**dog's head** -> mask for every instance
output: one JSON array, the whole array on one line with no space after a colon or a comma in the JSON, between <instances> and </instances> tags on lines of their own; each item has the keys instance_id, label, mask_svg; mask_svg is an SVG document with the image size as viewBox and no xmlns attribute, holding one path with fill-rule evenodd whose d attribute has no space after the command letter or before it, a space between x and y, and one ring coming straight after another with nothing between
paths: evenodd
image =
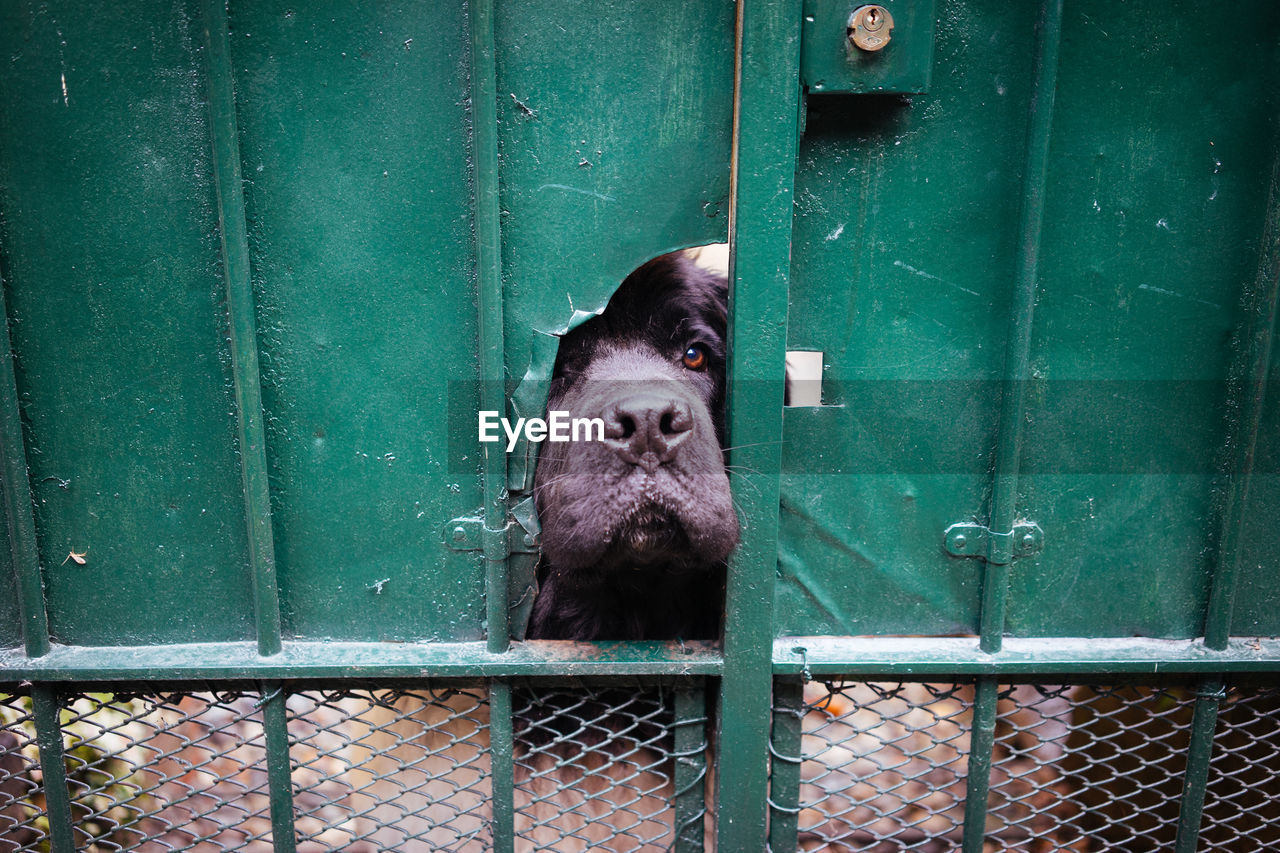
<instances>
[{"instance_id":1,"label":"dog's head","mask_svg":"<svg viewBox=\"0 0 1280 853\"><path fill-rule=\"evenodd\" d=\"M680 255L667 255L642 266L624 281L604 312L563 337L548 396L548 411L566 411L574 418L600 418L604 424L604 440L543 443L535 483L547 577L554 589L544 589L535 608L535 637L565 633L546 628L550 608L611 607L608 591L633 598L637 612L647 605L634 596L671 596L688 590L689 584L713 585L717 593L724 563L738 541L738 528L721 451L725 389L726 283ZM625 633L655 638L681 630L678 619L657 627L643 624L646 616L619 617L631 627Z\"/></svg>"}]
</instances>

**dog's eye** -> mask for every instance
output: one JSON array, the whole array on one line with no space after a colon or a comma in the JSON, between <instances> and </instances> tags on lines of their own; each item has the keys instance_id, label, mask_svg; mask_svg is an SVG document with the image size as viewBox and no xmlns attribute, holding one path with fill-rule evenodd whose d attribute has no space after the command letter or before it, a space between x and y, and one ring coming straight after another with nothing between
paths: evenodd
<instances>
[{"instance_id":1,"label":"dog's eye","mask_svg":"<svg viewBox=\"0 0 1280 853\"><path fill-rule=\"evenodd\" d=\"M707 351L700 345L692 345L685 352L682 360L685 367L692 370L701 370L705 368L707 363Z\"/></svg>"}]
</instances>

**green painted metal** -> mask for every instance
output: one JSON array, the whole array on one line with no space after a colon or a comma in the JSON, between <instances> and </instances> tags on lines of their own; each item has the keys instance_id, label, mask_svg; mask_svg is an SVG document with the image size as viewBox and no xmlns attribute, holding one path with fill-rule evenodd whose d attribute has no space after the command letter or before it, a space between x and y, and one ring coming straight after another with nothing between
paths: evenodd
<instances>
[{"instance_id":1,"label":"green painted metal","mask_svg":"<svg viewBox=\"0 0 1280 853\"><path fill-rule=\"evenodd\" d=\"M448 411L453 407L474 413L479 407L473 198L467 100L469 39L467 9L400 3L327 9L281 2L231 5L229 19L260 347L281 608L285 637L346 639L355 641L478 640L484 636L484 560L443 547L438 529L445 520L475 511L484 501L479 463L451 459Z\"/></svg>"},{"instance_id":2,"label":"green painted metal","mask_svg":"<svg viewBox=\"0 0 1280 853\"><path fill-rule=\"evenodd\" d=\"M494 680L489 684L491 777L492 825L492 849L497 853L511 853L514 849L514 742L511 685L504 680Z\"/></svg>"},{"instance_id":3,"label":"green painted metal","mask_svg":"<svg viewBox=\"0 0 1280 853\"><path fill-rule=\"evenodd\" d=\"M777 379L785 358L793 183L800 90L798 83L800 2L770 3L747 0L738 6L734 147L731 196L730 321L727 427L732 485L742 524L741 544L730 562L725 605L724 659L719 706L719 742L735 744L719 754L717 842L721 850L757 850L765 847L767 816L767 755L769 741L772 673L769 666L773 620L773 583L777 562L779 477L781 453L783 386Z\"/></svg>"},{"instance_id":4,"label":"green painted metal","mask_svg":"<svg viewBox=\"0 0 1280 853\"><path fill-rule=\"evenodd\" d=\"M1257 277L1252 293L1245 294L1246 310L1239 347L1239 365L1235 371L1238 388L1232 387L1234 402L1230 409L1238 419L1228 425L1229 435L1227 447L1234 450L1221 516L1221 530L1204 628L1205 645L1215 649L1225 648L1229 640L1242 554L1242 537L1246 527L1251 487L1259 461L1258 444L1266 402L1280 300L1280 160L1279 156L1273 166Z\"/></svg>"},{"instance_id":5,"label":"green painted metal","mask_svg":"<svg viewBox=\"0 0 1280 853\"><path fill-rule=\"evenodd\" d=\"M990 514L990 533L985 563L980 624L981 650L988 652L999 652L1005 631L1009 571L1014 558L1014 531L1018 508L1018 480L1026 416L1026 388L1030 370L1032 326L1039 282L1039 265L1049 152L1062 26L1063 0L1050 0L1041 5L1027 141L1022 177L1023 191L1018 230L1018 248L1006 346Z\"/></svg>"},{"instance_id":6,"label":"green painted metal","mask_svg":"<svg viewBox=\"0 0 1280 853\"><path fill-rule=\"evenodd\" d=\"M494 6L491 0L480 0L470 5L471 55L471 86L475 183L475 212L478 326L482 409L508 415L504 380L503 309L496 77L496 50L494 42ZM483 549L486 563L486 633L490 652L505 651L510 637L508 598L508 555L505 538L508 522L506 502L506 458L496 445L485 445L481 450L483 458L483 523L486 531L502 531L504 536L494 548L494 537L487 538Z\"/></svg>"},{"instance_id":7,"label":"green painted metal","mask_svg":"<svg viewBox=\"0 0 1280 853\"><path fill-rule=\"evenodd\" d=\"M277 853L294 853L296 846L292 775L292 763L290 755L286 702L288 694L284 685L279 682L263 682L260 703L265 738L273 850Z\"/></svg>"},{"instance_id":8,"label":"green painted metal","mask_svg":"<svg viewBox=\"0 0 1280 853\"><path fill-rule=\"evenodd\" d=\"M963 848L964 853L982 853L986 834L987 807L994 745L998 694L998 684L994 678L986 677L977 681L975 690L966 776Z\"/></svg>"},{"instance_id":9,"label":"green painted metal","mask_svg":"<svg viewBox=\"0 0 1280 853\"><path fill-rule=\"evenodd\" d=\"M1199 640L1167 640L1136 638L1113 638L1101 643L1097 638L1007 638L999 653L982 652L977 637L908 637L892 638L790 637L777 640L774 646L774 671L780 674L809 673L816 676L879 675L932 677L949 673L970 675L995 674L1018 676L1087 673L1132 674L1240 672L1274 673L1280 670L1280 642L1270 638L1233 639L1224 651L1209 650Z\"/></svg>"},{"instance_id":10,"label":"green painted metal","mask_svg":"<svg viewBox=\"0 0 1280 853\"><path fill-rule=\"evenodd\" d=\"M800 719L770 714L771 679L784 708L798 705L796 675L978 678L966 847L979 849L998 679L1264 676L1280 673L1280 531L1280 399L1266 387L1276 371L1280 8L1266 0L1233 3L1230 27L1207 28L1189 2L885 0L898 22L888 51L849 67L838 3L654 4L529 0L441 8L398 2L340 7L143 0L123 15L57 1L0 8L0 266L8 334L0 374L6 517L0 623L0 681L32 680L57 850L71 847L55 684L270 680L265 712L278 849L289 849L289 760L281 681L491 677L499 847L512 846L509 676L647 675L677 678L678 821L695 814L697 679L719 677L718 810L721 849L756 850L789 846L793 828ZM662 251L727 238L733 215L732 465L745 539L730 572L724 645L515 643L534 582L533 451L486 456L472 439L478 408L540 410L559 332L597 312L626 273ZM1213 695L1197 701L1178 845L1192 849L1212 744ZM824 352L824 406L782 410L781 364L786 348ZM953 545L956 531L973 532L987 567ZM460 545L439 533L449 519L472 519ZM1033 526L1044 536L1024 552L1009 533ZM773 745L773 791L766 793L765 762ZM697 847L694 821L677 843Z\"/></svg>"},{"instance_id":11,"label":"green painted metal","mask_svg":"<svg viewBox=\"0 0 1280 853\"><path fill-rule=\"evenodd\" d=\"M673 781L674 817L674 853L695 853L704 849L705 834L707 761L708 734L707 697L703 684L697 680L687 680L674 688L674 733L672 753L674 761Z\"/></svg>"},{"instance_id":12,"label":"green painted metal","mask_svg":"<svg viewBox=\"0 0 1280 853\"><path fill-rule=\"evenodd\" d=\"M45 812L48 818L50 849L52 853L72 853L76 850L73 828L73 819L64 758L64 747L59 696L55 688L45 685L35 685L32 689L32 708L42 771L42 788L45 798Z\"/></svg>"},{"instance_id":13,"label":"green painted metal","mask_svg":"<svg viewBox=\"0 0 1280 853\"><path fill-rule=\"evenodd\" d=\"M1201 684L1194 707L1180 807L1174 853L1192 853L1197 849L1199 831L1202 815L1220 703L1225 696L1222 678L1208 678Z\"/></svg>"},{"instance_id":14,"label":"green painted metal","mask_svg":"<svg viewBox=\"0 0 1280 853\"><path fill-rule=\"evenodd\" d=\"M1234 10L1238 36L1200 41L1189 18L1164 4L1072 3L1066 4L1040 270L1043 284L1032 347L1033 376L1048 377L1030 397L1019 507L1043 526L1048 541L1090 544L1086 548L1048 546L1043 557L1016 564L1010 584L1008 630L1017 635L1196 637L1201 635L1220 526L1215 493L1227 442L1228 383L1248 320L1241 298L1256 287L1276 146L1275 127L1280 105L1275 86L1280 9L1269 3L1242 3ZM1055 379L1089 379L1094 392L1076 402L1099 402L1092 415L1055 390ZM1276 561L1253 550L1254 565L1271 578L1249 594L1276 600ZM1177 62L1178 92L1160 91L1155 68ZM1114 461L1073 466L1069 461L1106 457ZM1258 540L1275 543L1275 525ZM1110 93L1099 110L1098 91ZM1098 39L1095 23L1111 35Z\"/></svg>"},{"instance_id":15,"label":"green painted metal","mask_svg":"<svg viewBox=\"0 0 1280 853\"><path fill-rule=\"evenodd\" d=\"M14 368L13 351L9 333L9 315L0 277L0 428L0 453L3 465L0 487L3 492L6 523L3 532L7 567L11 569L5 585L14 595L5 597L0 605L0 617L5 623L1 630L6 646L22 643L27 656L38 657L48 652L50 643L40 557L34 524L31 491Z\"/></svg>"},{"instance_id":16,"label":"green painted metal","mask_svg":"<svg viewBox=\"0 0 1280 853\"><path fill-rule=\"evenodd\" d=\"M4 680L101 680L210 679L311 677L328 678L412 678L429 674L443 676L473 675L480 676L577 674L582 676L616 674L718 675L722 669L719 649L710 643L690 642L583 643L552 641L518 644L505 653L490 653L485 642L400 644L332 642L304 643L285 641L280 655L261 659L253 643L176 645L133 647L54 647L47 656L31 660L19 650L0 650L0 669Z\"/></svg>"},{"instance_id":17,"label":"green painted metal","mask_svg":"<svg viewBox=\"0 0 1280 853\"><path fill-rule=\"evenodd\" d=\"M1013 636L1190 638L1202 635L1220 520L1216 494L1224 451L1228 377L1249 321L1240 301L1265 307L1267 183L1275 158L1278 9L1267 2L1234 6L1241 33L1201 40L1187 15L1162 3L1108 3L1066 2L1044 185L1044 214L1026 383L1009 389L1026 397L1014 519L1034 522L1044 531L1044 551L1011 564L1004 631ZM929 92L909 99L869 96L810 96L799 161L788 347L824 352L824 407L786 410L777 629L783 636L980 633L980 565L944 552L944 532L957 522L988 525L1003 386L1008 314L1019 262L1024 163L1034 80L1036 6L969 1L939 3L934 77ZM1279 408L1269 394L1263 402L1248 508L1240 516L1240 614L1233 635L1274 634L1275 554ZM1158 82L1177 63L1176 93Z\"/></svg>"},{"instance_id":18,"label":"green painted metal","mask_svg":"<svg viewBox=\"0 0 1280 853\"><path fill-rule=\"evenodd\" d=\"M889 11L895 23L889 44L875 52L866 52L850 46L846 34L851 12L866 4L852 0L805 0L803 10L801 80L811 94L824 93L915 93L928 91L933 63L936 11L934 0L884 0L878 4Z\"/></svg>"},{"instance_id":19,"label":"green painted metal","mask_svg":"<svg viewBox=\"0 0 1280 853\"><path fill-rule=\"evenodd\" d=\"M770 747L770 785L769 804L770 808L768 850L772 853L785 853L796 850L798 839L799 802L803 743L802 737L804 712L803 681L793 677L775 679L773 719Z\"/></svg>"},{"instance_id":20,"label":"green painted metal","mask_svg":"<svg viewBox=\"0 0 1280 853\"><path fill-rule=\"evenodd\" d=\"M256 634L261 655L277 654L281 647L281 629L265 443L255 313L246 229L244 197L225 0L208 0L203 5L204 46L207 54L210 124L212 139L212 167L221 237L222 264L226 285L241 471L251 572L253 579Z\"/></svg>"},{"instance_id":21,"label":"green painted metal","mask_svg":"<svg viewBox=\"0 0 1280 853\"><path fill-rule=\"evenodd\" d=\"M0 49L9 59L0 71L0 199L5 287L49 620L53 642L96 645L244 640L254 637L253 599L236 437L234 385L220 256L199 4L159 0L131 5L129 15L72 3L6 4L0 12ZM67 557L71 551L86 554L84 566Z\"/></svg>"}]
</instances>

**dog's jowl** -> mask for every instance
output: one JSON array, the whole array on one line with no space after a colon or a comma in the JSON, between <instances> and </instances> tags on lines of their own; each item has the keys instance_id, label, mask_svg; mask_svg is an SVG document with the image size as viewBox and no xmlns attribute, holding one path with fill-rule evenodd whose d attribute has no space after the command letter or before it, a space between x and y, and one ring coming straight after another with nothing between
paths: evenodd
<instances>
[{"instance_id":1,"label":"dog's jowl","mask_svg":"<svg viewBox=\"0 0 1280 853\"><path fill-rule=\"evenodd\" d=\"M548 411L566 411L573 417L603 419L604 440L542 444L534 492L543 529L543 558L529 636L536 639L713 639L718 635L726 560L738 541L738 526L723 461L726 313L726 282L678 253L647 262L625 280L602 314L568 333L561 342L548 397Z\"/></svg>"}]
</instances>

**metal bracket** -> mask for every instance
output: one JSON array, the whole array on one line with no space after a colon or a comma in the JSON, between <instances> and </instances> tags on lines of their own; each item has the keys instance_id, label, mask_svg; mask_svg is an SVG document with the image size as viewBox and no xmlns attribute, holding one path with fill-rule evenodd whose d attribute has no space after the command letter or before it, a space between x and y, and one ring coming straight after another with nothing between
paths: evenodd
<instances>
[{"instance_id":1,"label":"metal bracket","mask_svg":"<svg viewBox=\"0 0 1280 853\"><path fill-rule=\"evenodd\" d=\"M992 563L1006 564L1016 558L1029 556L1042 550L1044 542L1044 533L1035 522L1024 521L1015 524L1012 531L1000 534L978 523L956 523L947 528L944 535L944 548L948 554L958 557L974 557L983 558Z\"/></svg>"},{"instance_id":2,"label":"metal bracket","mask_svg":"<svg viewBox=\"0 0 1280 853\"><path fill-rule=\"evenodd\" d=\"M482 517L460 517L451 520L444 525L442 532L443 543L454 551L482 551L490 560L502 560L515 553L538 553L540 544L538 532L528 530L525 525L513 518L501 529L486 528Z\"/></svg>"}]
</instances>

